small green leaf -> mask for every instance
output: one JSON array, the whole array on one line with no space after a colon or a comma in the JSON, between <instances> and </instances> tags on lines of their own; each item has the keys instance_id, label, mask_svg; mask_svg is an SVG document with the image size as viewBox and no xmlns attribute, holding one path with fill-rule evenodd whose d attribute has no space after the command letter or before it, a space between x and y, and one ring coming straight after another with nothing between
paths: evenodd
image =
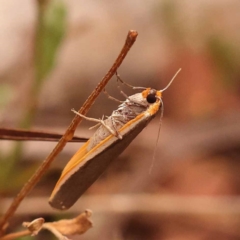
<instances>
[{"instance_id":1,"label":"small green leaf","mask_svg":"<svg viewBox=\"0 0 240 240\"><path fill-rule=\"evenodd\" d=\"M39 24L37 32L36 53L36 80L40 85L47 75L52 69L54 67L56 56L57 51L60 45L65 34L66 24L66 8L62 0L52 0L46 5L40 5L39 18Z\"/></svg>"},{"instance_id":2,"label":"small green leaf","mask_svg":"<svg viewBox=\"0 0 240 240\"><path fill-rule=\"evenodd\" d=\"M240 53L239 49L230 42L226 40L219 36L213 36L208 40L207 45L208 51L212 58L214 63L220 72L222 77L221 79L223 84L227 87L231 87L234 88L236 84L239 84L239 69L240 57Z\"/></svg>"},{"instance_id":3,"label":"small green leaf","mask_svg":"<svg viewBox=\"0 0 240 240\"><path fill-rule=\"evenodd\" d=\"M11 87L9 85L5 84L1 84L0 89L0 109L7 105L7 104L10 100L13 92L12 91Z\"/></svg>"}]
</instances>

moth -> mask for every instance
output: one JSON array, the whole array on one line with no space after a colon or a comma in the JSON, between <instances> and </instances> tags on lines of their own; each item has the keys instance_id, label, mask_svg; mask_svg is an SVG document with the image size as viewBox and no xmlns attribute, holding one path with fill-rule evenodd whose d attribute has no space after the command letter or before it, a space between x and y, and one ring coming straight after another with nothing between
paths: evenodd
<instances>
[{"instance_id":1,"label":"moth","mask_svg":"<svg viewBox=\"0 0 240 240\"><path fill-rule=\"evenodd\" d=\"M54 208L62 210L69 209L78 199L99 177L116 157L122 153L135 138L148 124L156 115L160 109L163 113L162 93L168 88L178 73L182 69L179 69L167 86L161 90L157 90L152 88L132 87L135 89L142 91L127 97L110 116L105 119L95 119L84 116L73 110L75 113L88 120L96 122L100 125L93 135L73 156L64 168L60 177L49 199L49 204Z\"/></svg>"}]
</instances>

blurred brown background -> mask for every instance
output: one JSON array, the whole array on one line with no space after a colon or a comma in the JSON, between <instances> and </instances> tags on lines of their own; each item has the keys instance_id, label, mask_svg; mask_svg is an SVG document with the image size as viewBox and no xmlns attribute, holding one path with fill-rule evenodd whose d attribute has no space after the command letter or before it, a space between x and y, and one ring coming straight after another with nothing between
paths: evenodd
<instances>
[{"instance_id":1,"label":"blurred brown background","mask_svg":"<svg viewBox=\"0 0 240 240\"><path fill-rule=\"evenodd\" d=\"M119 158L110 166L106 172L89 190L67 214L68 217L77 215L87 207L93 211L94 228L83 235L71 239L146 239L181 240L240 239L240 177L239 173L240 161L240 31L240 0L203 1L154 0L150 1L89 1L71 0L62 2L60 18L56 17L57 27L49 28L44 32L41 24L55 16L55 10L47 12L46 20L41 14L46 11L47 1L18 0L6 0L0 2L0 127L25 127L63 133L73 117L70 108L78 109L110 67L118 54L125 40L128 30L135 29L140 33L136 42L119 69L119 74L128 83L137 86L148 86L158 89L164 88L178 69L182 68L181 72L163 97L165 109L160 138L157 148L157 156L151 175L149 173L159 125L159 117L156 117ZM14 142L1 140L0 147L0 186L1 196L0 207L2 214L12 199L40 163L49 153L56 143L29 142L23 143L20 151ZM53 212L47 202L48 197L63 167L81 144L69 143L48 172L22 205L18 213L11 222L13 230L23 221L42 216L49 220L56 220L59 216L58 212ZM118 105L102 94L89 112L88 116L99 118L103 115L109 115ZM84 121L78 129L77 136L90 137L94 131L87 130L92 124ZM116 80L114 77L107 87L108 94L122 99L117 87ZM133 94L133 91L123 88L127 94ZM46 235L45 239L55 239L50 235ZM38 239L43 239L43 232ZM60 3L54 0L54 4Z\"/></svg>"}]
</instances>

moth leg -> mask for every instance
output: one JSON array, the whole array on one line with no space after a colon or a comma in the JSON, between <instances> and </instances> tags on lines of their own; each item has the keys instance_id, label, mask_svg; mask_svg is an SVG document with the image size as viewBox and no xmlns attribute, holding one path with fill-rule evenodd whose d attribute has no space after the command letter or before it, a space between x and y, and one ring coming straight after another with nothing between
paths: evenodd
<instances>
[{"instance_id":1,"label":"moth leg","mask_svg":"<svg viewBox=\"0 0 240 240\"><path fill-rule=\"evenodd\" d=\"M124 93L121 89L119 85L118 87L119 89L121 94L127 99L131 102L141 107L146 107L142 104L140 104L134 101L128 97L126 93ZM127 101L126 104L128 105ZM129 106L130 108L130 105Z\"/></svg>"},{"instance_id":2,"label":"moth leg","mask_svg":"<svg viewBox=\"0 0 240 240\"><path fill-rule=\"evenodd\" d=\"M120 139L122 139L122 137L120 133L119 133L117 129L116 124L117 121L112 117L111 118L112 125L114 129L110 128L114 131L115 131L114 137L115 136ZM89 130L93 129L100 126L101 125L103 124L101 123L97 123L97 124L89 128ZM104 117L104 115L102 118L103 121ZM109 118L109 116L105 116L108 118ZM104 126L105 128L106 123Z\"/></svg>"},{"instance_id":3,"label":"moth leg","mask_svg":"<svg viewBox=\"0 0 240 240\"><path fill-rule=\"evenodd\" d=\"M102 125L102 123L97 123L97 124L89 128L89 130L91 130ZM104 120L104 116L103 115L102 120Z\"/></svg>"},{"instance_id":4,"label":"moth leg","mask_svg":"<svg viewBox=\"0 0 240 240\"><path fill-rule=\"evenodd\" d=\"M115 76L116 74L117 80L117 81L121 82L121 83L130 88L136 90L144 90L147 88L143 87L139 87L133 86L123 81L120 77L120 76L116 70Z\"/></svg>"},{"instance_id":5,"label":"moth leg","mask_svg":"<svg viewBox=\"0 0 240 240\"><path fill-rule=\"evenodd\" d=\"M102 123L97 123L97 124L89 128L89 130L91 130L100 126L101 124Z\"/></svg>"},{"instance_id":6,"label":"moth leg","mask_svg":"<svg viewBox=\"0 0 240 240\"><path fill-rule=\"evenodd\" d=\"M119 139L122 139L122 135L118 132L116 125L116 122L114 118L110 116L109 118L108 116L108 120L110 117L112 124L112 128L110 127L106 124L105 123L103 120L104 119L104 115L102 118L103 126L107 128L108 131L109 129L110 133L111 133L116 137Z\"/></svg>"},{"instance_id":7,"label":"moth leg","mask_svg":"<svg viewBox=\"0 0 240 240\"><path fill-rule=\"evenodd\" d=\"M122 137L121 134L118 132L116 124L117 120L114 119L114 117L111 117L111 119L112 125L116 133L121 136L120 140L121 138L122 140Z\"/></svg>"},{"instance_id":8,"label":"moth leg","mask_svg":"<svg viewBox=\"0 0 240 240\"><path fill-rule=\"evenodd\" d=\"M74 109L71 109L71 111L75 113L75 114L80 116L86 120L94 122L98 122L97 123L102 125L113 135L120 139L122 139L122 136L117 132L113 130L115 129L113 129L107 125L105 123L103 119L104 118L100 119L90 118L83 115L78 112Z\"/></svg>"},{"instance_id":9,"label":"moth leg","mask_svg":"<svg viewBox=\"0 0 240 240\"><path fill-rule=\"evenodd\" d=\"M122 91L121 87L118 85L118 88L121 94L127 99L131 102L138 105L139 106L143 106L144 108L144 105L142 105L130 99L126 93ZM131 87L135 89L136 89L138 88L132 87L130 84L129 87ZM144 89L144 90L147 88L141 88L140 86L140 89ZM125 84L127 83L122 82ZM126 101L125 103L127 104ZM118 74L117 76L119 76Z\"/></svg>"},{"instance_id":10,"label":"moth leg","mask_svg":"<svg viewBox=\"0 0 240 240\"><path fill-rule=\"evenodd\" d=\"M129 84L128 84L121 79L119 74L118 74L116 70L116 74L115 72L117 79L117 81L121 81L120 82L128 87L129 87L136 90L146 90L146 88L144 87L136 87ZM131 102L137 104L138 106L142 106L145 107L145 106L138 103L130 99L127 94L123 92L119 84L118 87L118 88L121 94L127 99Z\"/></svg>"},{"instance_id":11,"label":"moth leg","mask_svg":"<svg viewBox=\"0 0 240 240\"><path fill-rule=\"evenodd\" d=\"M123 103L124 101L119 100L116 98L115 98L108 94L108 93L105 89L104 87L103 93L106 95L107 95L108 98L119 103Z\"/></svg>"}]
</instances>

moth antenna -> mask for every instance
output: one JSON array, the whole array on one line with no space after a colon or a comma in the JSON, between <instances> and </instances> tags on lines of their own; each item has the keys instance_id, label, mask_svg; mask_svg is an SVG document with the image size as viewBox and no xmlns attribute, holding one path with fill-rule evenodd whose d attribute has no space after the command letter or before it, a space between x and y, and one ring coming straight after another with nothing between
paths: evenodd
<instances>
[{"instance_id":1,"label":"moth antenna","mask_svg":"<svg viewBox=\"0 0 240 240\"><path fill-rule=\"evenodd\" d=\"M156 160L157 148L160 136L161 129L162 123L163 114L164 110L164 107L162 99L160 98L161 103L160 118L159 123L159 127L158 131L157 138L155 146L153 155L152 160L151 166L150 166L149 170L149 174L153 173L152 172L153 167Z\"/></svg>"},{"instance_id":2,"label":"moth antenna","mask_svg":"<svg viewBox=\"0 0 240 240\"><path fill-rule=\"evenodd\" d=\"M161 129L162 123L163 114L164 110L164 105L162 99L163 98L160 98L161 106L161 110L159 123L159 127L158 131L156 144L154 150L152 161L151 165L149 169L149 174L151 174L155 161L156 161L157 147L159 141ZM168 84L168 85L163 89L159 91L162 92L166 90L171 85L173 81L181 70L181 67L175 74Z\"/></svg>"},{"instance_id":3,"label":"moth antenna","mask_svg":"<svg viewBox=\"0 0 240 240\"><path fill-rule=\"evenodd\" d=\"M167 88L168 90L168 88L172 83L173 81L181 70L181 67L175 74L171 80L165 88L159 91L161 92L165 91Z\"/></svg>"}]
</instances>

